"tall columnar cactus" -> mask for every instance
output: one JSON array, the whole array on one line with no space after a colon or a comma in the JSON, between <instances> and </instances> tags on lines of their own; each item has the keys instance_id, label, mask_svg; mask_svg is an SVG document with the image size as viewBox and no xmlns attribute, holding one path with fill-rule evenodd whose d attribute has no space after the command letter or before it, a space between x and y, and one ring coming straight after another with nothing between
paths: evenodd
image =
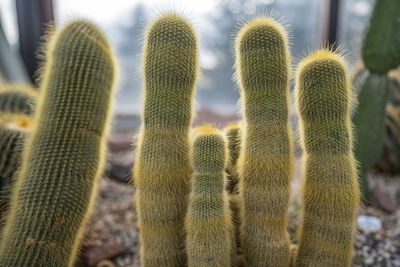
<instances>
[{"instance_id":1,"label":"tall columnar cactus","mask_svg":"<svg viewBox=\"0 0 400 267\"><path fill-rule=\"evenodd\" d=\"M192 190L190 195L188 212L186 218L186 229L187 235L186 244L186 248L188 256L188 266L193 267L208 267L212 266L231 267L231 243L233 230L228 203L228 198L227 193L224 189L225 184L224 177L225 179L224 171L226 151L224 138L218 131L209 126L202 126L195 129L195 134L193 146L193 166L194 172L192 180Z\"/></svg>"},{"instance_id":2,"label":"tall columnar cactus","mask_svg":"<svg viewBox=\"0 0 400 267\"><path fill-rule=\"evenodd\" d=\"M296 92L302 138L305 156L305 168L303 190L303 220L300 232L300 239L296 262L296 266L350 266L355 228L356 213L359 201L359 192L356 165L352 150L352 133L350 117L350 110L352 94L345 61L340 55L333 51L323 49L311 54L299 64L296 80Z\"/></svg>"},{"instance_id":3,"label":"tall columnar cactus","mask_svg":"<svg viewBox=\"0 0 400 267\"><path fill-rule=\"evenodd\" d=\"M355 144L355 154L356 158L360 163L360 183L364 199L368 200L369 196L369 190L366 175L368 171L379 159L382 152L385 128L386 110L387 99L390 94L390 83L387 73L389 70L397 68L400 64L400 21L399 17L400 11L400 1L382 0L376 0L368 28L363 41L362 56L364 63L369 72L360 72L354 83L358 93L358 105L353 120L358 138Z\"/></svg>"},{"instance_id":4,"label":"tall columnar cactus","mask_svg":"<svg viewBox=\"0 0 400 267\"><path fill-rule=\"evenodd\" d=\"M289 51L286 31L281 24L270 18L258 18L244 26L240 31L236 41L236 66L242 94L245 122L242 154L239 159L239 171L241 176L240 191L242 199L242 239L243 252L248 266L289 266L289 239L286 227L288 218L289 190L289 184L293 166L293 156L288 117L289 87Z\"/></svg>"},{"instance_id":5,"label":"tall columnar cactus","mask_svg":"<svg viewBox=\"0 0 400 267\"><path fill-rule=\"evenodd\" d=\"M198 41L193 28L186 19L174 14L166 14L157 19L150 25L146 38L143 58L144 84L144 108L140 135L138 155L134 171L135 183L137 188L136 201L138 212L141 246L141 260L142 266L183 266L186 261L184 246L185 241L184 226L184 219L187 209L187 200L190 189L190 179L191 175L189 131L192 119L192 112L193 94L198 72Z\"/></svg>"},{"instance_id":6,"label":"tall columnar cactus","mask_svg":"<svg viewBox=\"0 0 400 267\"><path fill-rule=\"evenodd\" d=\"M41 95L38 102L33 128L24 150L23 161L13 193L9 214L0 245L0 265L25 267L30 266L44 267L55 266L72 266L79 246L83 228L95 196L97 179L101 174L104 158L106 128L109 116L115 72L114 61L110 46L105 37L95 25L82 19L68 24L54 34L48 44L43 76L41 83Z\"/></svg>"},{"instance_id":7,"label":"tall columnar cactus","mask_svg":"<svg viewBox=\"0 0 400 267\"><path fill-rule=\"evenodd\" d=\"M16 84L7 84L4 89L0 90L0 113L14 113L31 115L33 112L34 108L33 108L37 98L38 92L29 86Z\"/></svg>"}]
</instances>

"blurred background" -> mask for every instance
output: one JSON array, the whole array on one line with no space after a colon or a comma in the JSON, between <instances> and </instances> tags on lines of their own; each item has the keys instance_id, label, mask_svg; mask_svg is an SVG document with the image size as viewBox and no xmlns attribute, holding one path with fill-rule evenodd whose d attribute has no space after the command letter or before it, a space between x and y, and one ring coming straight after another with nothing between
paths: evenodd
<instances>
[{"instance_id":1,"label":"blurred background","mask_svg":"<svg viewBox=\"0 0 400 267\"><path fill-rule=\"evenodd\" d=\"M361 35L373 4L373 0L355 0L335 1L305 0L301 1L293 0L212 0L192 1L176 0L172 1L150 0L143 1L135 0L119 0L111 3L107 0L42 0L28 1L0 0L1 22L7 40L13 52L20 57L23 68L31 77L37 64L34 55L37 49L38 41L43 28L42 23L54 20L59 25L71 19L79 17L90 19L99 25L105 32L113 45L120 62L121 77L115 112L121 114L138 113L141 108L142 77L139 71L141 62L140 53L142 49L144 31L148 22L162 11L176 10L187 16L195 25L200 35L200 60L202 76L198 84L197 101L199 106L220 112L231 112L235 109L239 93L232 79L233 69L233 58L232 47L233 37L241 23L257 15L273 12L288 24L292 39L292 55L296 58L302 57L307 49L323 43L337 43L349 53L352 63L356 63L360 56L359 51Z\"/></svg>"},{"instance_id":2,"label":"blurred background","mask_svg":"<svg viewBox=\"0 0 400 267\"><path fill-rule=\"evenodd\" d=\"M142 101L141 95L143 84L141 72L141 53L147 24L159 14L166 11L174 10L189 18L199 33L201 75L197 84L195 125L207 121L221 128L233 121L240 120L238 104L239 91L232 78L234 61L232 47L235 34L244 22L259 15L272 13L275 17L283 19L290 32L293 67L310 50L323 44L342 48L348 58L356 95L368 94L369 75L374 72L368 67L363 67L362 43L376 0L204 0L197 1L167 0L0 0L0 76L9 83L33 84L37 88L35 77L39 63L37 54L48 24L54 21L57 27L75 18L86 18L100 26L111 42L119 61L120 69L120 80L114 108L113 130L108 142L108 156L104 179L100 180L98 202L87 228L85 243L77 267L96 266L100 267L127 266L139 266L138 255L139 242L135 207L131 204L135 189L129 182L132 176L131 170L135 160L135 135L139 126ZM387 91L390 98L382 107L379 116L384 122L380 131L383 135L380 141L368 144L363 147L371 155L375 155L373 162L361 163L360 182L365 198L358 214L357 223L358 233L355 240L354 266L400 266L400 73L398 69L376 74L391 85L381 89ZM299 189L302 177L301 149L295 137L296 167L292 185L293 189L288 230L291 234L292 242L296 243L296 231L300 222L301 194ZM372 112L361 108L371 106L376 97L372 96L359 105L361 112ZM297 123L297 116L292 106L290 119L294 129ZM377 0L389 3L385 8L391 9L396 0ZM368 131L358 135L359 140L370 135ZM400 9L395 19L400 25ZM356 125L371 125L371 120Z\"/></svg>"}]
</instances>

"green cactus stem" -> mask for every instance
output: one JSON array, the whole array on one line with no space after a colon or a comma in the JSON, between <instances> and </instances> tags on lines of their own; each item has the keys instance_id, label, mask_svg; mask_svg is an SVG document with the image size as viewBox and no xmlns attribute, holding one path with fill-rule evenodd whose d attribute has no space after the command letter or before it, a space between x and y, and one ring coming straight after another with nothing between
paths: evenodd
<instances>
[{"instance_id":1,"label":"green cactus stem","mask_svg":"<svg viewBox=\"0 0 400 267\"><path fill-rule=\"evenodd\" d=\"M208 267L212 266L231 267L231 245L233 229L228 204L228 197L227 193L224 189L225 183L226 185L224 171L226 151L224 137L215 129L207 125L195 128L195 135L193 147L193 164L194 172L192 182L192 190L190 195L188 212L186 218L186 231L187 233L186 246L189 267Z\"/></svg>"},{"instance_id":2,"label":"green cactus stem","mask_svg":"<svg viewBox=\"0 0 400 267\"><path fill-rule=\"evenodd\" d=\"M290 55L286 31L281 24L270 18L258 18L245 25L240 31L236 41L236 65L242 97L244 110L243 147L239 160L240 185L239 189L242 200L242 227L241 231L243 254L248 265L253 267L262 266L288 266L290 258L289 238L286 228L288 217L288 210L290 189L289 185L293 167L293 150L289 127L288 113L289 99L289 59Z\"/></svg>"},{"instance_id":3,"label":"green cactus stem","mask_svg":"<svg viewBox=\"0 0 400 267\"><path fill-rule=\"evenodd\" d=\"M355 232L355 222L359 199L359 191L357 179L357 171L352 149L353 142L350 115L350 110L352 99L352 94L345 60L336 52L324 49L311 54L301 62L298 68L296 80L296 97L299 115L301 134L305 157L303 192L303 220L300 230L296 266L318 267L323 266L329 267L350 266L353 247L353 240Z\"/></svg>"},{"instance_id":4,"label":"green cactus stem","mask_svg":"<svg viewBox=\"0 0 400 267\"><path fill-rule=\"evenodd\" d=\"M115 73L114 62L109 43L99 29L88 21L78 20L68 24L54 33L48 44L45 63L41 83L41 93L35 114L33 127L24 149L22 165L18 174L11 201L9 213L0 245L0 266L25 267L31 266L40 267L73 267L84 228L95 196L97 180L101 175L105 152L106 130L110 113Z\"/></svg>"},{"instance_id":5,"label":"green cactus stem","mask_svg":"<svg viewBox=\"0 0 400 267\"><path fill-rule=\"evenodd\" d=\"M192 26L186 19L174 14L166 14L155 20L150 26L146 36L143 59L144 85L144 107L138 147L138 154L134 170L134 181L137 188L136 196L141 244L141 264L145 267L170 267L174 266L178 267L186 265L184 219L188 207L187 200L190 190L190 180L192 173L190 154L189 132L192 120L193 97L195 84L198 74L198 44L197 37Z\"/></svg>"}]
</instances>

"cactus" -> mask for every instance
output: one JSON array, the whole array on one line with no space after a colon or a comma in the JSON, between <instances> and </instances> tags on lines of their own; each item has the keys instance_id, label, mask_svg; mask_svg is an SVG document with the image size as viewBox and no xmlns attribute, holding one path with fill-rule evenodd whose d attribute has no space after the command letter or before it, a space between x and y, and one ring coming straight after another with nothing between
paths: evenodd
<instances>
[{"instance_id":1,"label":"cactus","mask_svg":"<svg viewBox=\"0 0 400 267\"><path fill-rule=\"evenodd\" d=\"M387 99L390 92L390 83L387 73L390 69L396 68L400 63L400 22L398 15L400 12L400 1L382 0L376 0L375 6L363 41L362 56L365 65L369 71L360 71L358 76L356 76L354 84L358 93L358 106L353 117L353 121L358 139L355 145L355 154L356 158L360 163L360 184L364 201L369 201L369 192L368 181L366 175L370 168L372 168L379 159L382 153L383 143L385 128L384 123L386 116L386 109Z\"/></svg>"},{"instance_id":2,"label":"cactus","mask_svg":"<svg viewBox=\"0 0 400 267\"><path fill-rule=\"evenodd\" d=\"M270 18L258 18L245 25L240 31L236 41L236 65L243 102L245 123L244 130L243 148L239 160L239 171L241 179L239 189L242 200L242 229L241 229L243 253L248 266L289 266L289 239L286 227L288 216L289 195L290 191L289 185L293 167L293 151L288 119L289 85L289 51L286 31L280 23Z\"/></svg>"},{"instance_id":3,"label":"cactus","mask_svg":"<svg viewBox=\"0 0 400 267\"><path fill-rule=\"evenodd\" d=\"M226 155L225 141L222 135L218 131L207 125L196 128L193 146L193 166L194 172L192 182L192 190L190 195L188 212L186 218L186 231L187 233L186 246L188 257L188 266L193 267L208 267L212 266L231 267L231 238L233 230L228 203L228 198L227 193L224 189L225 182L224 179L225 153Z\"/></svg>"},{"instance_id":4,"label":"cactus","mask_svg":"<svg viewBox=\"0 0 400 267\"><path fill-rule=\"evenodd\" d=\"M377 165L379 169L385 172L396 173L400 172L400 81L400 77L391 77L390 84L390 88L391 88L388 102L386 106L386 114L387 114L385 123L386 131L384 138L383 152L381 157ZM400 70L398 72L400 75Z\"/></svg>"},{"instance_id":5,"label":"cactus","mask_svg":"<svg viewBox=\"0 0 400 267\"><path fill-rule=\"evenodd\" d=\"M400 1L386 0L376 0L368 28L363 42L362 55L365 65L372 73L385 74L391 69L397 68L400 64L400 21L399 17L400 11Z\"/></svg>"},{"instance_id":6,"label":"cactus","mask_svg":"<svg viewBox=\"0 0 400 267\"><path fill-rule=\"evenodd\" d=\"M303 220L300 230L299 246L297 253L296 266L350 266L355 228L356 213L359 201L359 194L356 165L352 150L352 134L350 116L350 111L352 94L345 60L337 52L323 49L311 54L299 64L296 79L296 97L299 114L305 160L303 192Z\"/></svg>"},{"instance_id":7,"label":"cactus","mask_svg":"<svg viewBox=\"0 0 400 267\"><path fill-rule=\"evenodd\" d=\"M383 146L383 141L385 129L386 105L389 92L389 80L386 75L382 75L370 73L358 78L356 81L355 86L359 91L358 100L359 103L352 120L357 130L358 141L355 144L355 154L356 158L360 163L360 185L364 199L369 200L369 190L366 175L369 169L373 167L380 158Z\"/></svg>"},{"instance_id":8,"label":"cactus","mask_svg":"<svg viewBox=\"0 0 400 267\"><path fill-rule=\"evenodd\" d=\"M25 267L72 266L77 253L83 229L95 196L97 179L101 174L104 158L106 127L109 118L115 72L113 57L109 43L97 27L88 21L78 20L68 24L54 34L48 43L44 68L41 81L41 94L39 98L33 127L24 149L22 166L18 173L16 184L13 190L9 213L0 244L0 265Z\"/></svg>"},{"instance_id":9,"label":"cactus","mask_svg":"<svg viewBox=\"0 0 400 267\"><path fill-rule=\"evenodd\" d=\"M135 184L137 188L136 196L141 244L141 260L142 266L183 266L186 262L186 257L184 249L185 238L184 227L184 219L187 209L187 200L190 190L190 179L192 172L190 156L189 130L191 125L194 87L198 74L198 40L193 28L186 19L174 14L167 14L158 18L151 24L147 33L144 50L144 108L138 148L138 154L134 170Z\"/></svg>"},{"instance_id":10,"label":"cactus","mask_svg":"<svg viewBox=\"0 0 400 267\"><path fill-rule=\"evenodd\" d=\"M4 90L0 90L0 113L14 113L31 115L33 113L34 105L38 96L38 92L29 86L17 84L7 84Z\"/></svg>"}]
</instances>

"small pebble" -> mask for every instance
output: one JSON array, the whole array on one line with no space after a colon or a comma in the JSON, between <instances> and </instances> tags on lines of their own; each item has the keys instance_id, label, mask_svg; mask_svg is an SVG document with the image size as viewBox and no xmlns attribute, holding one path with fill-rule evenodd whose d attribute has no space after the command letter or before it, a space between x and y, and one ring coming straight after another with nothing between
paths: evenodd
<instances>
[{"instance_id":1,"label":"small pebble","mask_svg":"<svg viewBox=\"0 0 400 267\"><path fill-rule=\"evenodd\" d=\"M382 227L382 222L379 218L372 216L359 215L357 219L357 224L359 228L359 229L366 233L375 233L379 231Z\"/></svg>"}]
</instances>

